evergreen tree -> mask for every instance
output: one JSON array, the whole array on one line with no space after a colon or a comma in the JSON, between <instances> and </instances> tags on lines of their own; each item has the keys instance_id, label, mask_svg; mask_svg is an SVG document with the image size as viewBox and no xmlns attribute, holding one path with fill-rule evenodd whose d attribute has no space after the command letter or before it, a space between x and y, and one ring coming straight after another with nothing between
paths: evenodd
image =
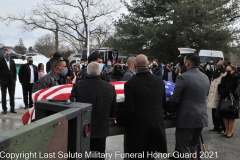
<instances>
[{"instance_id":1,"label":"evergreen tree","mask_svg":"<svg viewBox=\"0 0 240 160\"><path fill-rule=\"evenodd\" d=\"M115 22L116 32L113 36L109 38L106 45L118 49L123 53L132 53L137 54L142 53L156 57L161 60L174 60L179 53L178 48L181 47L189 47L198 50L202 49L217 50L222 50L225 54L232 50L229 44L238 38L235 35L240 32L234 28L228 27L234 24L239 16L239 0L223 0L219 1L205 0L170 0L166 1L162 0L132 0L131 5L124 3L130 13L127 15L122 15L120 19Z\"/></svg>"},{"instance_id":2,"label":"evergreen tree","mask_svg":"<svg viewBox=\"0 0 240 160\"><path fill-rule=\"evenodd\" d=\"M17 53L22 54L26 54L27 49L24 45L22 38L20 38L19 41L18 45L14 46L14 49Z\"/></svg>"},{"instance_id":3,"label":"evergreen tree","mask_svg":"<svg viewBox=\"0 0 240 160\"><path fill-rule=\"evenodd\" d=\"M35 51L31 45L28 49L28 52L35 52Z\"/></svg>"}]
</instances>

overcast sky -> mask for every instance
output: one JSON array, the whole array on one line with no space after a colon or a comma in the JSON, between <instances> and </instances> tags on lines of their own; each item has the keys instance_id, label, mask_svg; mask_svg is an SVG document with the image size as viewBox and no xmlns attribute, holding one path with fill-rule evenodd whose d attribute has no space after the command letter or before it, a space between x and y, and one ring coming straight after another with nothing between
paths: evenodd
<instances>
[{"instance_id":1,"label":"overcast sky","mask_svg":"<svg viewBox=\"0 0 240 160\"><path fill-rule=\"evenodd\" d=\"M6 26L5 23L7 22L0 22L0 43L2 43L6 46L12 46L12 47L18 44L20 38L22 38L25 46L27 48L34 45L35 41L40 37L46 34L51 32L41 29L34 30L33 32L25 32L23 33L19 27L21 23L19 22L11 22L10 26ZM0 4L1 8L0 11L0 15L3 16L9 14L16 14L20 13L27 12L32 8L34 8L37 4L38 3L44 2L44 0L0 0ZM122 12L126 13L127 11L125 7L119 11L119 16ZM131 0L125 0L129 2Z\"/></svg>"}]
</instances>

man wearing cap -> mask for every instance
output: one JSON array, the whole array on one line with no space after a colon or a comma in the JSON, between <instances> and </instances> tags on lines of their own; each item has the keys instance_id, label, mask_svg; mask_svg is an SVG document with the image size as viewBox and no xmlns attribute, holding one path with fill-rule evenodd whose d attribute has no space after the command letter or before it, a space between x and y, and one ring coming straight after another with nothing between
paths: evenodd
<instances>
[{"instance_id":1,"label":"man wearing cap","mask_svg":"<svg viewBox=\"0 0 240 160\"><path fill-rule=\"evenodd\" d=\"M180 72L181 70L180 74L184 73L185 71L186 73L186 68L183 61L184 61L184 57L188 54L196 52L195 51L195 49L187 48L178 48L178 49L180 53L180 55L178 56L180 59Z\"/></svg>"},{"instance_id":2,"label":"man wearing cap","mask_svg":"<svg viewBox=\"0 0 240 160\"><path fill-rule=\"evenodd\" d=\"M45 75L39 80L36 82L35 83L33 87L32 92L33 93L39 90L46 88L55 86L64 84L67 82L65 80L65 83L61 79L61 77L65 77L67 75L68 71L68 69L65 61L62 57L56 58L52 58L50 63L51 69L49 73Z\"/></svg>"},{"instance_id":3,"label":"man wearing cap","mask_svg":"<svg viewBox=\"0 0 240 160\"><path fill-rule=\"evenodd\" d=\"M66 59L62 57L62 56L59 52L55 52L53 55L53 58L55 58L59 59L61 56L66 63L67 68L68 70L67 75L63 76L65 77L62 76L60 77L63 82L61 83L66 83L65 80L66 82L66 78L68 82L73 80L75 76L74 75L72 69L72 67L70 65L69 60Z\"/></svg>"},{"instance_id":4,"label":"man wearing cap","mask_svg":"<svg viewBox=\"0 0 240 160\"><path fill-rule=\"evenodd\" d=\"M100 64L100 68L102 72L103 69L103 63L102 65L103 59L101 55L96 53L93 53L89 55L88 60L88 64L92 62L96 62ZM80 81L78 80L83 80L87 74L87 69L83 69L77 76L76 82Z\"/></svg>"},{"instance_id":5,"label":"man wearing cap","mask_svg":"<svg viewBox=\"0 0 240 160\"><path fill-rule=\"evenodd\" d=\"M81 61L78 57L78 59L76 59L76 63L73 65L76 65L79 69L80 71L82 68Z\"/></svg>"}]
</instances>

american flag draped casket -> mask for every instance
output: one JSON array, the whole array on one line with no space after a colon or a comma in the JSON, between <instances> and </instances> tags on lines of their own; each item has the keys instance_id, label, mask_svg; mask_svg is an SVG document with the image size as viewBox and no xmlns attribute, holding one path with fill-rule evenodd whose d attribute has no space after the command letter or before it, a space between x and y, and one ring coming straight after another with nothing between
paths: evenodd
<instances>
[{"instance_id":1,"label":"american flag draped casket","mask_svg":"<svg viewBox=\"0 0 240 160\"><path fill-rule=\"evenodd\" d=\"M65 85L61 85L43 89L36 92L32 94L33 101L35 102L39 100L49 99L56 100L60 100L69 99L73 85L71 84L67 84ZM124 102L124 84L127 82L123 81L118 81L114 82L111 82L109 83L115 86L116 93L117 95L116 100L120 107L121 105L122 107L122 102ZM34 107L32 108L30 108L22 117L23 124L25 125L30 123L33 118L34 120L35 116ZM168 81L164 81L166 92L166 99L168 100L173 93L173 88L174 90L175 84L173 83Z\"/></svg>"}]
</instances>

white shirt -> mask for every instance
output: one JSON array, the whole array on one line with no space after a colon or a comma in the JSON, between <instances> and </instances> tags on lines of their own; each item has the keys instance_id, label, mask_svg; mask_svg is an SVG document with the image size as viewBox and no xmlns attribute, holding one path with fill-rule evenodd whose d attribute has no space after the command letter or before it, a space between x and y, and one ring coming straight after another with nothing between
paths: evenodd
<instances>
[{"instance_id":1,"label":"white shirt","mask_svg":"<svg viewBox=\"0 0 240 160\"><path fill-rule=\"evenodd\" d=\"M10 59L8 62L5 58L5 60L10 71Z\"/></svg>"},{"instance_id":2,"label":"white shirt","mask_svg":"<svg viewBox=\"0 0 240 160\"><path fill-rule=\"evenodd\" d=\"M33 65L29 65L30 71L30 83L34 83L34 72Z\"/></svg>"}]
</instances>

